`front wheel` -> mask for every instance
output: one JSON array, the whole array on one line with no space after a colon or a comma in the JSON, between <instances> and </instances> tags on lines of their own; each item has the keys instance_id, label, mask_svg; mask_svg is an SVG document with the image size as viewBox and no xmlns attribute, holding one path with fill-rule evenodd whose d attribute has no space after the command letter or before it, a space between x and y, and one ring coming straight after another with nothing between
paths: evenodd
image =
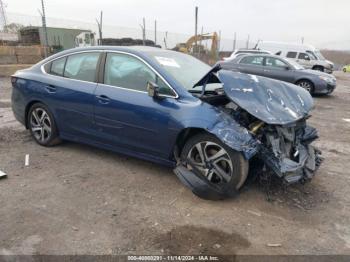
<instances>
[{"instance_id":1,"label":"front wheel","mask_svg":"<svg viewBox=\"0 0 350 262\"><path fill-rule=\"evenodd\" d=\"M44 146L52 146L61 142L58 135L58 131L52 114L46 105L39 103L35 103L30 109L28 113L28 126L30 130L32 136L37 143Z\"/></svg>"},{"instance_id":2,"label":"front wheel","mask_svg":"<svg viewBox=\"0 0 350 262\"><path fill-rule=\"evenodd\" d=\"M198 170L208 183L214 185L215 187L234 191L242 187L248 175L249 164L247 160L245 160L241 153L234 150L227 146L214 136L210 134L201 133L191 138L186 143L181 154L181 159L183 163L190 163Z\"/></svg>"},{"instance_id":3,"label":"front wheel","mask_svg":"<svg viewBox=\"0 0 350 262\"><path fill-rule=\"evenodd\" d=\"M313 83L307 80L301 80L297 82L297 85L303 88L311 94L314 92L314 88Z\"/></svg>"}]
</instances>

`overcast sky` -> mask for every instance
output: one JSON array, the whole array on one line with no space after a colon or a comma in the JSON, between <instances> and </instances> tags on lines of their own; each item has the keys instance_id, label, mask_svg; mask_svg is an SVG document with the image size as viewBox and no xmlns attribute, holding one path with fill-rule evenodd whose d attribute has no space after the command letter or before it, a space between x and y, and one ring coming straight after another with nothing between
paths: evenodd
<instances>
[{"instance_id":1,"label":"overcast sky","mask_svg":"<svg viewBox=\"0 0 350 262\"><path fill-rule=\"evenodd\" d=\"M45 0L46 6L46 15L50 17L76 20L93 23L98 16L100 10L104 10L104 24L109 25L139 28L142 17L146 17L147 25L151 27L155 18L158 22L158 30L190 34L194 33L194 7L199 6L199 28L204 27L204 31L208 32L221 30L223 38L233 38L233 34L237 31L237 38L244 40L249 33L253 42L258 39L278 41L300 42L301 37L305 37L305 42L312 44L320 48L341 49L350 49L350 0L174 0L101 0L97 1L77 0ZM38 16L41 0L3 0L7 6L7 12Z\"/></svg>"}]
</instances>

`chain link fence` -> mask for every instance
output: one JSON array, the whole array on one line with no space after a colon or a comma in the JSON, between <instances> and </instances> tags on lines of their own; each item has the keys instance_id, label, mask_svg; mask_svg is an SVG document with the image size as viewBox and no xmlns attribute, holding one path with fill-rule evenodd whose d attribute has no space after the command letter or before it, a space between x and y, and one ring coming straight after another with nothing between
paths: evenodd
<instances>
[{"instance_id":1,"label":"chain link fence","mask_svg":"<svg viewBox=\"0 0 350 262\"><path fill-rule=\"evenodd\" d=\"M89 30L96 34L95 37L98 38L98 28L97 23L79 21L67 19L61 19L49 17L46 17L47 25L48 27L67 28ZM142 39L142 29L141 28L124 27L120 26L103 24L103 38L127 38ZM185 43L191 36L190 34L178 33L164 31L156 31L156 43L164 48L171 49L175 47L179 43ZM8 23L16 23L25 26L35 26L42 27L42 20L40 16L33 16L14 13L7 13ZM234 47L234 39L222 38L219 42L219 51L233 52ZM146 25L146 39L155 41L155 31L150 29L153 25ZM235 47L238 48L246 48L247 44L247 40L237 40ZM201 44L209 50L211 45L210 41L203 41ZM254 47L256 41L251 40L248 46L250 48ZM209 34L213 32L205 32Z\"/></svg>"}]
</instances>

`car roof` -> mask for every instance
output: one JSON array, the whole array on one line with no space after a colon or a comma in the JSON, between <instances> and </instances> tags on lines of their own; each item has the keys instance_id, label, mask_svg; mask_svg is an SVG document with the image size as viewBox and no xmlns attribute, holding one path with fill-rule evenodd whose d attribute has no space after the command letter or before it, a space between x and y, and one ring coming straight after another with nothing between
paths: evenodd
<instances>
[{"instance_id":1,"label":"car roof","mask_svg":"<svg viewBox=\"0 0 350 262\"><path fill-rule=\"evenodd\" d=\"M282 59L280 60L287 61L285 58L277 55L267 54L245 54L238 57L240 58L254 56L268 57Z\"/></svg>"}]
</instances>

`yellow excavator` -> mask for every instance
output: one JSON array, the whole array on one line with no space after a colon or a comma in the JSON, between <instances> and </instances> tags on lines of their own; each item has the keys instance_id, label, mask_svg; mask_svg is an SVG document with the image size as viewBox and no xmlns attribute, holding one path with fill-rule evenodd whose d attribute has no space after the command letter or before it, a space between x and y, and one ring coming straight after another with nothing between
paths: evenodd
<instances>
[{"instance_id":1,"label":"yellow excavator","mask_svg":"<svg viewBox=\"0 0 350 262\"><path fill-rule=\"evenodd\" d=\"M172 50L179 51L185 53L202 53L206 52L203 45L200 44L201 41L206 40L211 40L210 57L210 58L215 59L217 58L218 54L218 35L215 31L214 33L200 34L199 35L190 37L186 43L181 43L177 44L175 48ZM197 50L195 50L196 48L196 41L197 43Z\"/></svg>"}]
</instances>

